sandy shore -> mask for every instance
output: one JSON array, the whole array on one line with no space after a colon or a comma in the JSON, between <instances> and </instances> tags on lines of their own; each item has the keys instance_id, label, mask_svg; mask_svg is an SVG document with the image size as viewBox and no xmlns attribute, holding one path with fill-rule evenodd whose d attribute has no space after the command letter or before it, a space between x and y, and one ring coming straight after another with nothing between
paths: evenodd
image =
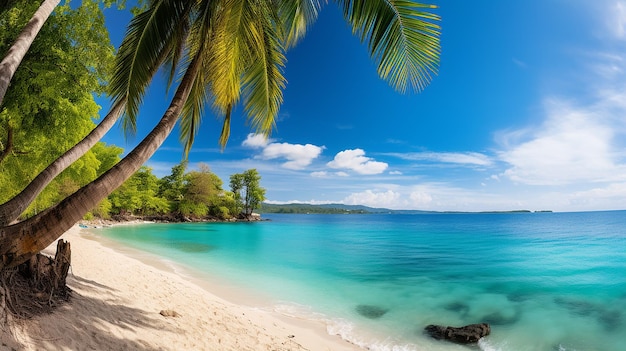
<instances>
[{"instance_id":1,"label":"sandy shore","mask_svg":"<svg viewBox=\"0 0 626 351\"><path fill-rule=\"evenodd\" d=\"M274 351L285 350L361 350L338 337L328 335L323 325L289 318L267 311L236 304L223 299L158 265L147 264L122 251L112 249L103 245L96 234L88 234L76 226L62 236L72 244L72 266L67 284L74 290L72 300L51 314L13 324L12 339L2 344L11 345L17 344L19 350L268 350ZM180 316L174 317L164 317L159 312L163 310L173 310Z\"/></svg>"}]
</instances>

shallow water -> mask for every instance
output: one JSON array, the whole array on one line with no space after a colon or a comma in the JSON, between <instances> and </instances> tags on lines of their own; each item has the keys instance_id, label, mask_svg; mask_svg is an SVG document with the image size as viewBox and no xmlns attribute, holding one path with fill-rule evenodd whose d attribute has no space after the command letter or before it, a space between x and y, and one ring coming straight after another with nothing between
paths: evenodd
<instances>
[{"instance_id":1,"label":"shallow water","mask_svg":"<svg viewBox=\"0 0 626 351\"><path fill-rule=\"evenodd\" d=\"M570 213L368 215L264 215L272 221L255 223L157 224L106 228L101 231L106 236L137 248L152 252L178 263L196 268L272 298L275 309L283 313L326 321L330 334L341 334L344 338L373 350L468 350L468 347L432 340L422 333L427 324L461 325L483 322L491 323L492 334L470 349L497 350L586 350L605 351L626 350L626 211Z\"/></svg>"}]
</instances>

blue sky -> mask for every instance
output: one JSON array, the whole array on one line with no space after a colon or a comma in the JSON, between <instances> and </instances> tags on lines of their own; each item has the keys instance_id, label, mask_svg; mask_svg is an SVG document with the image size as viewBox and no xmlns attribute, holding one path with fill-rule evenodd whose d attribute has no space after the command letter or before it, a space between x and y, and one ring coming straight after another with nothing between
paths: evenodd
<instances>
[{"instance_id":1,"label":"blue sky","mask_svg":"<svg viewBox=\"0 0 626 351\"><path fill-rule=\"evenodd\" d=\"M217 144L221 125L215 115L207 114L189 159L191 170L203 161L228 184L228 176L254 167L260 172L268 203L342 203L401 209L477 211L518 209L568 211L626 209L626 1L606 0L480 0L476 1L435 1L442 20L442 51L439 73L422 93L399 94L379 77L364 45L353 35L335 2L327 4L303 41L288 53L285 74L288 81L276 128L268 141L255 135L246 122L241 107L236 108L230 141L223 152ZM140 127L136 136L125 140L119 126L110 131L104 140L130 150L159 121L169 101L160 75L152 86L139 116ZM176 130L147 164L161 177L183 158L182 147ZM108 9L105 15L114 45L118 46L130 16ZM109 105L103 101L103 114Z\"/></svg>"}]
</instances>

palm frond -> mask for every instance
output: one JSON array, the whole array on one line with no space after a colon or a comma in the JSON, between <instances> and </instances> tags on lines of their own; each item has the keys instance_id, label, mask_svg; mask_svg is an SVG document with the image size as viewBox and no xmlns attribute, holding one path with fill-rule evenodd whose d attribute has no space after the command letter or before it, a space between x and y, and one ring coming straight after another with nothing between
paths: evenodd
<instances>
[{"instance_id":1,"label":"palm frond","mask_svg":"<svg viewBox=\"0 0 626 351\"><path fill-rule=\"evenodd\" d=\"M178 27L174 28L174 32L172 34L172 40L168 42L171 47L163 51L168 52L166 63L167 70L169 71L167 85L167 90L170 89L176 75L178 66L185 52L185 46L190 26L189 21L182 20L178 23ZM183 18L187 17L193 8L189 6L186 14L182 14Z\"/></svg>"},{"instance_id":2,"label":"palm frond","mask_svg":"<svg viewBox=\"0 0 626 351\"><path fill-rule=\"evenodd\" d=\"M228 106L225 114L221 133L220 134L219 143L223 149L226 145L230 135L230 128L231 120L232 106Z\"/></svg>"},{"instance_id":3,"label":"palm frond","mask_svg":"<svg viewBox=\"0 0 626 351\"><path fill-rule=\"evenodd\" d=\"M284 36L283 41L285 44L285 48L288 49L296 45L298 41L304 37L309 26L313 24L317 18L322 5L319 0L281 0L276 2L278 7L278 15L284 29Z\"/></svg>"},{"instance_id":4,"label":"palm frond","mask_svg":"<svg viewBox=\"0 0 626 351\"><path fill-rule=\"evenodd\" d=\"M160 66L174 47L172 40L176 29L181 27L180 21L188 20L183 16L187 11L188 1L162 0L154 0L146 10L134 17L129 26L116 58L114 73L110 85L110 94L116 102L126 97L127 101L126 113L123 122L124 131L134 132L136 128L136 117L147 87Z\"/></svg>"},{"instance_id":5,"label":"palm frond","mask_svg":"<svg viewBox=\"0 0 626 351\"><path fill-rule=\"evenodd\" d=\"M185 102L181 116L180 140L184 145L184 156L186 158L194 142L203 116L206 110L206 105L211 101L212 97L210 87L212 75L210 73L211 53L213 45L212 35L216 21L217 9L222 7L221 1L217 0L215 1L199 1L198 11L194 21L189 30L189 36L187 42L188 59L195 57L199 62L200 66L199 70L201 73L196 76L192 84L192 87L189 95Z\"/></svg>"},{"instance_id":6,"label":"palm frond","mask_svg":"<svg viewBox=\"0 0 626 351\"><path fill-rule=\"evenodd\" d=\"M180 139L184 146L184 157L187 158L193 144L201 123L202 116L203 116L206 109L207 102L210 101L210 95L203 74L198 74L193 83L191 90L183 108L181 115L180 134ZM205 67L201 67L201 72Z\"/></svg>"},{"instance_id":7,"label":"palm frond","mask_svg":"<svg viewBox=\"0 0 626 351\"><path fill-rule=\"evenodd\" d=\"M432 75L437 73L440 51L440 44L439 40L440 28L437 22L441 18L431 12L426 12L421 9L435 9L437 6L418 3L408 0L337 0L343 9L344 16L353 27L353 32L358 35L363 42L367 40L370 54L378 63L378 74L387 81L397 90L405 92L408 86L417 91L422 90L430 82Z\"/></svg>"},{"instance_id":8,"label":"palm frond","mask_svg":"<svg viewBox=\"0 0 626 351\"><path fill-rule=\"evenodd\" d=\"M219 115L224 115L229 107L234 105L238 102L241 92L241 79L247 58L245 43L247 20L246 12L249 12L250 1L242 0L225 0L224 5L216 19L214 30L211 36L210 69L206 74L210 74L211 87L214 98L213 105Z\"/></svg>"},{"instance_id":9,"label":"palm frond","mask_svg":"<svg viewBox=\"0 0 626 351\"><path fill-rule=\"evenodd\" d=\"M255 16L255 20L249 23L251 33L254 41L247 44L252 47L253 58L243 77L243 90L245 101L244 105L249 118L252 122L252 127L258 132L268 135L274 126L276 117L283 98L282 91L287 83L282 73L285 62L284 49L279 36L279 30L275 25L274 19L276 15L273 8L260 6L255 9L260 12Z\"/></svg>"}]
</instances>

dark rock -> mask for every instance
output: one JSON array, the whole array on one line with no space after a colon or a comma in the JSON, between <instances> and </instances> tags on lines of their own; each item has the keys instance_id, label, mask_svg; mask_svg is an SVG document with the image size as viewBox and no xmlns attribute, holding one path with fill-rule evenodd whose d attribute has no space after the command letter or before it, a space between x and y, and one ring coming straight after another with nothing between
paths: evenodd
<instances>
[{"instance_id":1,"label":"dark rock","mask_svg":"<svg viewBox=\"0 0 626 351\"><path fill-rule=\"evenodd\" d=\"M161 310L160 313L162 316L167 317L181 317L181 316L178 312L171 310Z\"/></svg>"},{"instance_id":2,"label":"dark rock","mask_svg":"<svg viewBox=\"0 0 626 351\"><path fill-rule=\"evenodd\" d=\"M388 312L388 309L384 309L380 307L371 305L359 305L356 307L356 311L361 315L367 318L372 319L377 319L381 317Z\"/></svg>"},{"instance_id":3,"label":"dark rock","mask_svg":"<svg viewBox=\"0 0 626 351\"><path fill-rule=\"evenodd\" d=\"M473 324L461 327L453 327L447 326L447 327L436 325L429 325L425 327L425 331L432 337L439 340L446 340L457 343L464 344L476 343L481 338L490 334L490 326L486 323L482 323L478 324Z\"/></svg>"}]
</instances>

